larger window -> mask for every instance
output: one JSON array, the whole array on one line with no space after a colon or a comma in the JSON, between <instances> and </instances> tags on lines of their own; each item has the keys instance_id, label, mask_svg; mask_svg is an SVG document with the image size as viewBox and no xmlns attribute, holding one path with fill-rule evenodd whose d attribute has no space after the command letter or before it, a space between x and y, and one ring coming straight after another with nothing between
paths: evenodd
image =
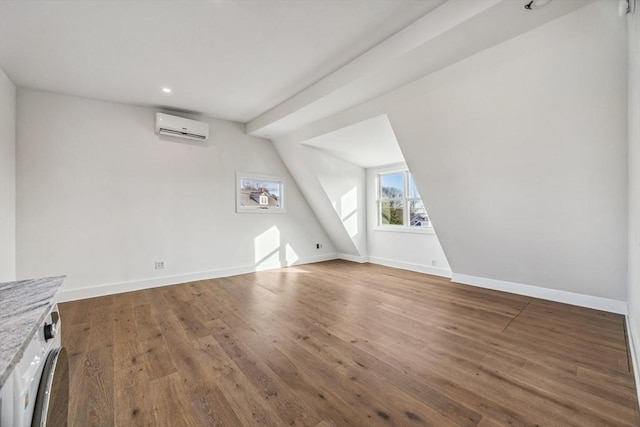
<instances>
[{"instance_id":1,"label":"larger window","mask_svg":"<svg viewBox=\"0 0 640 427\"><path fill-rule=\"evenodd\" d=\"M431 224L427 212L419 194L412 176L408 170L380 173L377 176L378 204L378 225L385 227L431 228Z\"/></svg>"}]
</instances>

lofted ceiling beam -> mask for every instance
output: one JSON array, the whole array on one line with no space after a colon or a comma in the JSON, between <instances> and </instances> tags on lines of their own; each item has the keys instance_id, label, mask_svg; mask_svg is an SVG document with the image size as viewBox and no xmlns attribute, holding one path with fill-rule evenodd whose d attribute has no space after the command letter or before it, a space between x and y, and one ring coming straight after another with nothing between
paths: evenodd
<instances>
[{"instance_id":1,"label":"lofted ceiling beam","mask_svg":"<svg viewBox=\"0 0 640 427\"><path fill-rule=\"evenodd\" d=\"M296 129L364 102L398 88L493 46L506 41L588 4L595 0L556 0L539 9L531 11L524 8L526 2L518 0L496 0L454 1L450 0L355 59L277 106L246 123L246 132L251 135L272 138L284 135Z\"/></svg>"}]
</instances>

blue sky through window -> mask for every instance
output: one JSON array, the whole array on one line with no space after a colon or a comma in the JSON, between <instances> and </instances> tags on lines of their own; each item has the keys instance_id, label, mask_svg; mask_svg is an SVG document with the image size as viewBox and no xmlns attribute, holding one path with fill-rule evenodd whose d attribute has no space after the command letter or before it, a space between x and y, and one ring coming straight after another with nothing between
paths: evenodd
<instances>
[{"instance_id":1,"label":"blue sky through window","mask_svg":"<svg viewBox=\"0 0 640 427\"><path fill-rule=\"evenodd\" d=\"M403 197L404 193L404 172L399 172L401 173L397 173L381 175L380 174L381 188L393 188L399 192L397 193L399 197Z\"/></svg>"},{"instance_id":2,"label":"blue sky through window","mask_svg":"<svg viewBox=\"0 0 640 427\"><path fill-rule=\"evenodd\" d=\"M408 197L411 198L421 198L419 193L418 191L412 175L409 175L409 193Z\"/></svg>"}]
</instances>

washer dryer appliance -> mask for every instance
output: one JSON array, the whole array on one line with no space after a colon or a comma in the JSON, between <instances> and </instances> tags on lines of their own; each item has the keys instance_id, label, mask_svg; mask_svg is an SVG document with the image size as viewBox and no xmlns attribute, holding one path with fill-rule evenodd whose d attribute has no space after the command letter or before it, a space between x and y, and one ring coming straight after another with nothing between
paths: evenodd
<instances>
[{"instance_id":1,"label":"washer dryer appliance","mask_svg":"<svg viewBox=\"0 0 640 427\"><path fill-rule=\"evenodd\" d=\"M68 418L69 376L68 360L66 350L61 344L61 321L56 304L54 305L28 345L21 359L11 377L6 380L12 382L13 396L11 409L2 402L2 427L47 426L51 427L66 426Z\"/></svg>"}]
</instances>

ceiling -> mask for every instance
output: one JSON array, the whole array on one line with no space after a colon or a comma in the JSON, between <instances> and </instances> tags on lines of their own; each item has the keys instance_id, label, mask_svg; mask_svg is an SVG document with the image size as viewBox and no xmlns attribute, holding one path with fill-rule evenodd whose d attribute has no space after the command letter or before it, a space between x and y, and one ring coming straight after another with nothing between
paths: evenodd
<instances>
[{"instance_id":1,"label":"ceiling","mask_svg":"<svg viewBox=\"0 0 640 427\"><path fill-rule=\"evenodd\" d=\"M595 1L591 0L557 0L531 12L524 9L527 0L171 0L162 1L70 0L33 1L0 0L0 65L16 85L73 95L203 115L245 123L248 134L276 140L284 136L314 147L365 168L404 161L388 119L383 115L356 124L344 123L345 129L325 129L320 124L312 136L304 129L330 117L528 31ZM172 89L170 94L162 93L164 87Z\"/></svg>"},{"instance_id":2,"label":"ceiling","mask_svg":"<svg viewBox=\"0 0 640 427\"><path fill-rule=\"evenodd\" d=\"M350 162L361 167L366 168L398 163L404 163L404 158L388 118L386 115L381 115L305 141L302 143L321 150L333 156Z\"/></svg>"},{"instance_id":3,"label":"ceiling","mask_svg":"<svg viewBox=\"0 0 640 427\"><path fill-rule=\"evenodd\" d=\"M587 5L595 0L539 0L540 5L528 11L525 7L531 0L449 0L391 36L362 55L246 124L246 133L273 139L291 135L308 125L315 126L320 121L392 91L518 36Z\"/></svg>"},{"instance_id":4,"label":"ceiling","mask_svg":"<svg viewBox=\"0 0 640 427\"><path fill-rule=\"evenodd\" d=\"M360 55L441 4L445 0L253 1L23 1L1 0L0 5L0 64L15 85L68 94L145 106L155 106L187 111L240 122L247 122L283 102ZM163 94L162 87L172 88L172 94Z\"/></svg>"}]
</instances>

